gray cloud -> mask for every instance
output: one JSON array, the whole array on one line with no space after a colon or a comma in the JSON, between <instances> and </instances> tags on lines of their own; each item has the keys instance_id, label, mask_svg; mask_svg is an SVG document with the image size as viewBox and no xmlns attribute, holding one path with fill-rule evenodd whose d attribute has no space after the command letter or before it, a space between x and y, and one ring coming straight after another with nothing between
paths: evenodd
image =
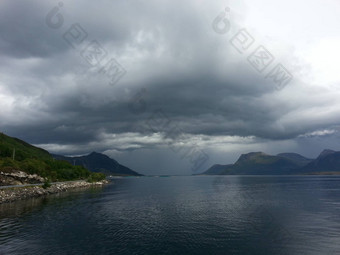
<instances>
[{"instance_id":1,"label":"gray cloud","mask_svg":"<svg viewBox=\"0 0 340 255\"><path fill-rule=\"evenodd\" d=\"M313 86L303 77L306 70L301 61L287 44L268 39L276 58L273 65L282 62L294 74L294 79L282 90L276 90L274 81L265 78L265 74L259 73L248 63L246 54L239 54L231 45L229 41L238 30L247 25L241 7L247 6L246 1L234 6L235 10L230 31L225 35L218 35L212 28L212 21L225 7L222 1L211 3L207 1L188 1L185 5L179 1L80 1L64 2L58 13L63 17L62 27L53 29L45 23L46 15L59 3L54 1L7 1L0 6L0 64L1 80L0 86L1 128L4 132L44 147L55 153L79 155L95 150L107 153L133 166L138 166L126 159L132 155L144 172L156 168L153 163L168 171L178 172L188 168L188 160L182 160L171 167L169 161L181 158L180 153L174 154L166 143L168 130L150 126L150 119L157 124L154 113L160 110L167 118L171 126L177 128L181 134L175 142L179 148L199 146L209 151L211 163L234 160L237 154L242 151L266 149L272 152L282 149L303 151L307 134L324 137L322 131L339 125L339 89L328 84ZM128 72L117 84L111 86L106 76L98 72L98 68L90 66L81 55L81 50L93 40L97 40L108 53L103 63L113 56ZM73 23L79 23L89 36L75 50L62 38ZM252 36L263 39L258 31L254 30ZM156 164L154 154L163 159ZM258 41L249 53L264 41ZM334 137L338 132L326 133ZM305 149L311 154L316 152ZM221 156L228 153L233 156Z\"/></svg>"}]
</instances>

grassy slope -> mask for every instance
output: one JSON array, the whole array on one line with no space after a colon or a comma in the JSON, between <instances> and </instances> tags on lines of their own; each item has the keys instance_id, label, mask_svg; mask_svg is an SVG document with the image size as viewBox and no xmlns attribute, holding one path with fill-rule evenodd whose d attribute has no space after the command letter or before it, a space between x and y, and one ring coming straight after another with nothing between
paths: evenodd
<instances>
[{"instance_id":1,"label":"grassy slope","mask_svg":"<svg viewBox=\"0 0 340 255\"><path fill-rule=\"evenodd\" d=\"M53 181L57 181L81 179L89 179L90 181L94 181L105 178L105 176L99 173L92 173L86 169L80 166L74 166L65 161L54 160L50 154L47 151L29 144L19 139L8 136L0 132L0 170L4 171L19 170L32 174L37 174L43 177L46 177ZM15 158L13 161L13 151L15 148Z\"/></svg>"},{"instance_id":2,"label":"grassy slope","mask_svg":"<svg viewBox=\"0 0 340 255\"><path fill-rule=\"evenodd\" d=\"M47 151L29 144L19 139L10 137L2 133L0 133L0 156L1 158L6 157L12 157L13 149L15 149L15 156L16 160L23 160L28 158L43 159L51 159L52 157Z\"/></svg>"}]
</instances>

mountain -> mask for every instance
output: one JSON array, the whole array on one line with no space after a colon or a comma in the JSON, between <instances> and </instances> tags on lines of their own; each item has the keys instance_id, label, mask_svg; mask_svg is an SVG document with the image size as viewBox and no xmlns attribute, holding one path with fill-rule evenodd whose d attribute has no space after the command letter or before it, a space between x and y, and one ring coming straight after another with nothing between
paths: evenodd
<instances>
[{"instance_id":1,"label":"mountain","mask_svg":"<svg viewBox=\"0 0 340 255\"><path fill-rule=\"evenodd\" d=\"M250 152L252 153L242 154L239 158L234 164L228 165L215 165L210 168L202 174L210 174L233 175L273 175L292 174L299 170L300 168L305 166L311 162L312 160L295 153L282 153L275 156L266 154L262 152Z\"/></svg>"},{"instance_id":2,"label":"mountain","mask_svg":"<svg viewBox=\"0 0 340 255\"><path fill-rule=\"evenodd\" d=\"M289 158L269 155L262 152L252 152L247 154L242 154L235 164L228 168L222 173L227 174L252 174L256 175L265 174L274 174L272 175L281 174L288 174L292 171L300 166L297 162Z\"/></svg>"},{"instance_id":3,"label":"mountain","mask_svg":"<svg viewBox=\"0 0 340 255\"><path fill-rule=\"evenodd\" d=\"M282 157L292 160L301 166L304 166L314 160L312 159L310 159L303 156L299 154L295 153L280 153L275 156Z\"/></svg>"},{"instance_id":4,"label":"mountain","mask_svg":"<svg viewBox=\"0 0 340 255\"><path fill-rule=\"evenodd\" d=\"M118 162L103 154L95 152L88 154L90 155L75 157L69 157L58 155L53 155L54 158L60 160L65 160L75 165L82 166L89 170L93 172L100 172L104 173L108 175L117 175L138 176L142 175L134 171L129 168L118 163Z\"/></svg>"},{"instance_id":5,"label":"mountain","mask_svg":"<svg viewBox=\"0 0 340 255\"><path fill-rule=\"evenodd\" d=\"M3 158L9 158L13 157L13 152L15 155L15 159L21 161L21 160L30 159L52 159L52 158L48 151L45 150L41 148L36 147L28 143L17 138L11 137L6 135L2 133L0 133L0 157Z\"/></svg>"},{"instance_id":6,"label":"mountain","mask_svg":"<svg viewBox=\"0 0 340 255\"><path fill-rule=\"evenodd\" d=\"M226 165L215 164L206 171L205 170L204 174L211 175L217 175L221 174L227 169L232 166L232 164Z\"/></svg>"},{"instance_id":7,"label":"mountain","mask_svg":"<svg viewBox=\"0 0 340 255\"><path fill-rule=\"evenodd\" d=\"M302 168L300 170L301 173L310 173L331 172L340 172L340 151L327 150L323 150L317 158Z\"/></svg>"},{"instance_id":8,"label":"mountain","mask_svg":"<svg viewBox=\"0 0 340 255\"><path fill-rule=\"evenodd\" d=\"M30 144L17 138L11 137L0 132L0 173L0 179L4 180L5 176L9 174L19 173L21 175L20 171L30 174L35 174L53 181L60 181L86 179L92 181L105 178L105 174L93 173L80 166L75 166L65 161L55 160L48 151ZM1 185L5 185L3 181Z\"/></svg>"},{"instance_id":9,"label":"mountain","mask_svg":"<svg viewBox=\"0 0 340 255\"><path fill-rule=\"evenodd\" d=\"M336 152L336 151L328 149L326 149L322 151L318 157L321 158L326 157L324 156L330 155Z\"/></svg>"}]
</instances>

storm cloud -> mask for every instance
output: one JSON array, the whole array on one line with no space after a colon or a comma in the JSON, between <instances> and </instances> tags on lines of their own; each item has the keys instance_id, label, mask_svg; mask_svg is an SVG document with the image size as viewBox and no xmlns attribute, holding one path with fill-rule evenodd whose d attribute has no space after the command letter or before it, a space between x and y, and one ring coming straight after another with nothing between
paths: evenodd
<instances>
[{"instance_id":1,"label":"storm cloud","mask_svg":"<svg viewBox=\"0 0 340 255\"><path fill-rule=\"evenodd\" d=\"M47 149L53 153L68 155L80 155L94 151L103 152L142 173L162 173L189 174L192 161L187 151L203 150L208 159L199 167L203 170L214 163L232 163L240 153L254 150L275 153L290 151L313 157L324 148L339 149L337 141L340 121L339 77L335 66L339 63L339 19L340 6L338 2L329 0L327 9L321 0L313 0L308 8L300 1L283 1L274 5L268 0L228 2L203 0L173 1L162 0L140 1L101 0L97 1L16 1L4 0L0 5L0 73L0 119L1 131ZM262 45L273 57L273 61L262 71L257 70L250 56ZM293 78L281 87L270 75L280 63ZM224 16L228 29L220 33L214 25L214 19ZM233 44L242 42L242 30L254 39L251 45L242 44L238 50ZM113 81L106 68L111 61L120 68ZM99 47L97 57L88 55L92 45ZM323 18L321 22L316 20L313 13L317 10Z\"/></svg>"}]
</instances>

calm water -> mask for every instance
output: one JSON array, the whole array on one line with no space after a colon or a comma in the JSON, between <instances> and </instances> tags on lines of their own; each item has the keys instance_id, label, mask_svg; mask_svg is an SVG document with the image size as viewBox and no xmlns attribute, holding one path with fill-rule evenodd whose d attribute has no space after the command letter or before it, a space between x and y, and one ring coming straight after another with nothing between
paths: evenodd
<instances>
[{"instance_id":1,"label":"calm water","mask_svg":"<svg viewBox=\"0 0 340 255\"><path fill-rule=\"evenodd\" d=\"M33 199L0 206L0 254L222 254L290 254L340 254L340 177L203 177L135 178L126 178L114 180L114 184L110 184L104 187L73 192L41 199Z\"/></svg>"}]
</instances>

